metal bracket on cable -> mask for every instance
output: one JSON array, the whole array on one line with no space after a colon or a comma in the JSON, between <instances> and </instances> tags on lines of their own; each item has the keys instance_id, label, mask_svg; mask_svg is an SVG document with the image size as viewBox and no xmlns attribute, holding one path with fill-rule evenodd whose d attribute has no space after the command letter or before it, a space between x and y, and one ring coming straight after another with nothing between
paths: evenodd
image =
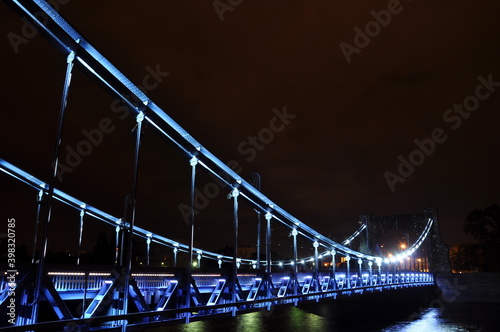
<instances>
[{"instance_id":1,"label":"metal bracket on cable","mask_svg":"<svg viewBox=\"0 0 500 332\"><path fill-rule=\"evenodd\" d=\"M144 119L145 119L145 115L146 107L145 107L144 106L143 110L139 111L136 117L136 124L132 130L131 133L134 134L137 129L140 123L141 125ZM148 102L146 101L144 104L147 106Z\"/></svg>"},{"instance_id":2,"label":"metal bracket on cable","mask_svg":"<svg viewBox=\"0 0 500 332\"><path fill-rule=\"evenodd\" d=\"M140 111L137 116L136 119L137 123L141 123L144 119L145 116L143 111Z\"/></svg>"},{"instance_id":3,"label":"metal bracket on cable","mask_svg":"<svg viewBox=\"0 0 500 332\"><path fill-rule=\"evenodd\" d=\"M238 197L240 193L238 189L236 188L234 188L227 196L228 199L230 199Z\"/></svg>"},{"instance_id":4,"label":"metal bracket on cable","mask_svg":"<svg viewBox=\"0 0 500 332\"><path fill-rule=\"evenodd\" d=\"M72 51L68 54L67 59L67 63L69 64L74 62L76 56L76 52L74 51Z\"/></svg>"}]
</instances>

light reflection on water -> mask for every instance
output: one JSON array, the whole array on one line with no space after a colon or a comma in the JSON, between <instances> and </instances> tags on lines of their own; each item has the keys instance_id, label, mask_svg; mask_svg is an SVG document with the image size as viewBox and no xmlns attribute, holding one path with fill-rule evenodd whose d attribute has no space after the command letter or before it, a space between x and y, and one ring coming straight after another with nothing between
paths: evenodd
<instances>
[{"instance_id":1,"label":"light reflection on water","mask_svg":"<svg viewBox=\"0 0 500 332\"><path fill-rule=\"evenodd\" d=\"M429 332L468 332L481 331L481 327L475 327L471 325L462 323L451 322L441 317L438 308L431 308L423 312L416 320L398 323L379 331L384 332L420 332L424 331Z\"/></svg>"},{"instance_id":2,"label":"light reflection on water","mask_svg":"<svg viewBox=\"0 0 500 332\"><path fill-rule=\"evenodd\" d=\"M307 312L295 307L291 307L287 309L277 312L270 312L262 311L245 314L229 319L215 319L207 321L197 321L191 323L146 330L152 332L196 332L219 331L254 332L272 332L276 331L283 332L329 331L339 331L332 328L334 324L326 318Z\"/></svg>"},{"instance_id":3,"label":"light reflection on water","mask_svg":"<svg viewBox=\"0 0 500 332\"><path fill-rule=\"evenodd\" d=\"M238 326L237 331L240 332L260 331L263 330L262 319L261 314L257 312L254 313L250 313L246 315L242 315L238 321L237 328Z\"/></svg>"},{"instance_id":4,"label":"light reflection on water","mask_svg":"<svg viewBox=\"0 0 500 332\"><path fill-rule=\"evenodd\" d=\"M189 324L185 324L179 325L180 329L180 331L185 332L203 332L208 330L208 325L211 323L208 321L197 321Z\"/></svg>"},{"instance_id":5,"label":"light reflection on water","mask_svg":"<svg viewBox=\"0 0 500 332\"><path fill-rule=\"evenodd\" d=\"M472 307L455 311L447 309L448 315L443 315L441 309L437 308L425 309L415 320L409 321L382 321L374 322L371 328L365 324L357 325L363 321L363 315L356 315L349 325L340 326L333 320L292 307L280 311L270 312L263 311L245 314L232 318L215 319L153 329L148 329L149 332L206 332L215 331L258 332L317 332L332 331L336 332L349 331L394 332L483 332L498 331L498 319L497 314L499 305L485 311L472 305Z\"/></svg>"}]
</instances>

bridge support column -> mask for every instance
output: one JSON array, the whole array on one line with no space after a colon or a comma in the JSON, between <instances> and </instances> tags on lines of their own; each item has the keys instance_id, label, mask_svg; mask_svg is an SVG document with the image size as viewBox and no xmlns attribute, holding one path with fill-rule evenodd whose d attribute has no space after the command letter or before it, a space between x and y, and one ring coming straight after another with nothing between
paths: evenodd
<instances>
[{"instance_id":1,"label":"bridge support column","mask_svg":"<svg viewBox=\"0 0 500 332\"><path fill-rule=\"evenodd\" d=\"M371 261L368 262L369 270L369 285L372 286L373 286L373 273L372 268L373 262Z\"/></svg>"},{"instance_id":2,"label":"bridge support column","mask_svg":"<svg viewBox=\"0 0 500 332\"><path fill-rule=\"evenodd\" d=\"M115 232L116 234L115 239L116 243L115 252L115 265L122 265L123 263L123 246L123 229L121 223L115 227Z\"/></svg>"},{"instance_id":3,"label":"bridge support column","mask_svg":"<svg viewBox=\"0 0 500 332\"><path fill-rule=\"evenodd\" d=\"M77 253L77 265L80 265L80 260L82 241L84 224L85 208L85 204L83 207L82 205L82 209L80 212L80 220L79 237L79 241Z\"/></svg>"},{"instance_id":4,"label":"bridge support column","mask_svg":"<svg viewBox=\"0 0 500 332\"><path fill-rule=\"evenodd\" d=\"M267 222L266 233L266 275L265 279L266 295L267 298L270 298L272 294L271 293L271 288L273 287L271 274L272 270L271 263L271 223L272 215L269 211L265 214L265 218ZM268 309L270 309L270 306L268 306Z\"/></svg>"},{"instance_id":5,"label":"bridge support column","mask_svg":"<svg viewBox=\"0 0 500 332\"><path fill-rule=\"evenodd\" d=\"M148 234L148 237L146 242L147 246L147 266L150 266L150 252L151 242L151 238L152 234Z\"/></svg>"},{"instance_id":6,"label":"bridge support column","mask_svg":"<svg viewBox=\"0 0 500 332\"><path fill-rule=\"evenodd\" d=\"M294 258L293 265L294 263L294 270L293 268L294 274L294 295L298 295L298 280L297 276L298 272L298 261L297 242L297 238L298 232L296 228L294 228L291 233L293 237ZM295 300L295 304L297 303Z\"/></svg>"},{"instance_id":7,"label":"bridge support column","mask_svg":"<svg viewBox=\"0 0 500 332\"><path fill-rule=\"evenodd\" d=\"M378 284L382 284L382 265L383 259L380 257L379 256L376 260L376 262L378 269Z\"/></svg>"},{"instance_id":8,"label":"bridge support column","mask_svg":"<svg viewBox=\"0 0 500 332\"><path fill-rule=\"evenodd\" d=\"M347 268L346 278L346 282L347 288L351 288L350 271L350 259L351 259L349 255L345 256Z\"/></svg>"},{"instance_id":9,"label":"bridge support column","mask_svg":"<svg viewBox=\"0 0 500 332\"><path fill-rule=\"evenodd\" d=\"M319 243L316 241L313 242L314 252L314 258L315 268L314 272L315 288L315 292L318 292L319 290L319 266L318 251Z\"/></svg>"},{"instance_id":10,"label":"bridge support column","mask_svg":"<svg viewBox=\"0 0 500 332\"><path fill-rule=\"evenodd\" d=\"M131 197L130 196L131 211L130 220L127 220L129 224L127 243L127 252L124 271L123 294L123 308L121 309L122 313L126 314L128 310L129 291L131 278L131 275L133 235L136 213L136 207L139 164L140 149L142 136L142 124L145 116L143 111L140 111L136 118L137 125L136 126L136 137L134 159L132 190ZM128 322L123 320L122 327L122 331L126 332ZM143 106L147 108L147 104Z\"/></svg>"},{"instance_id":11,"label":"bridge support column","mask_svg":"<svg viewBox=\"0 0 500 332\"><path fill-rule=\"evenodd\" d=\"M192 275L193 261L192 262L193 256L194 239L195 227L195 209L194 211L195 197L196 168L198 163L198 159L193 156L190 160L191 171L190 202L190 232L189 255L188 264L187 281L185 286L186 298L185 306L188 308L191 306L191 283L190 283ZM186 323L189 323L191 314L191 312L186 312ZM174 254L177 255L177 253Z\"/></svg>"},{"instance_id":12,"label":"bridge support column","mask_svg":"<svg viewBox=\"0 0 500 332\"><path fill-rule=\"evenodd\" d=\"M332 262L332 274L333 286L333 290L335 290L337 289L336 276L336 250L334 249L331 250Z\"/></svg>"},{"instance_id":13,"label":"bridge support column","mask_svg":"<svg viewBox=\"0 0 500 332\"><path fill-rule=\"evenodd\" d=\"M394 281L395 275L397 272L397 261L389 261L388 267L388 271L391 275L392 274L393 281ZM392 267L391 265L392 263Z\"/></svg>"},{"instance_id":14,"label":"bridge support column","mask_svg":"<svg viewBox=\"0 0 500 332\"><path fill-rule=\"evenodd\" d=\"M377 265L378 269L378 273L380 279L381 275L382 260L383 262L382 258L378 257L376 260Z\"/></svg>"},{"instance_id":15,"label":"bridge support column","mask_svg":"<svg viewBox=\"0 0 500 332\"><path fill-rule=\"evenodd\" d=\"M234 188L230 195L233 199L233 210L234 232L234 237L233 260L233 265L232 282L231 280L232 286L232 302L235 303L237 302L237 283L238 285L237 276L237 271L239 263L237 258L238 250L238 228L239 224L238 219L238 203L239 189ZM236 314L236 307L232 307L232 315L235 316Z\"/></svg>"},{"instance_id":16,"label":"bridge support column","mask_svg":"<svg viewBox=\"0 0 500 332\"><path fill-rule=\"evenodd\" d=\"M201 262L202 254L202 250L197 250L197 268L201 268Z\"/></svg>"},{"instance_id":17,"label":"bridge support column","mask_svg":"<svg viewBox=\"0 0 500 332\"><path fill-rule=\"evenodd\" d=\"M174 267L177 267L177 258L178 250L177 245L173 250L173 263Z\"/></svg>"},{"instance_id":18,"label":"bridge support column","mask_svg":"<svg viewBox=\"0 0 500 332\"><path fill-rule=\"evenodd\" d=\"M437 208L433 207L425 210L425 214L430 218L432 218L433 222L431 230L428 239L430 247L430 271L437 273L451 273L451 266L449 256L449 249L447 245L443 242L440 232L439 228L438 213Z\"/></svg>"},{"instance_id":19,"label":"bridge support column","mask_svg":"<svg viewBox=\"0 0 500 332\"><path fill-rule=\"evenodd\" d=\"M363 283L362 276L362 266L363 262L361 258L359 258L357 262L358 264L359 270L359 274L357 279L357 283L361 286L362 286L362 281Z\"/></svg>"},{"instance_id":20,"label":"bridge support column","mask_svg":"<svg viewBox=\"0 0 500 332\"><path fill-rule=\"evenodd\" d=\"M36 263L35 262L35 257L37 245L38 229L39 229L40 217L42 206L44 203L44 196L45 192L44 189L41 189L38 194L37 197L37 205L36 220L34 234L33 245L32 264Z\"/></svg>"},{"instance_id":21,"label":"bridge support column","mask_svg":"<svg viewBox=\"0 0 500 332\"><path fill-rule=\"evenodd\" d=\"M259 211L257 211L257 239L256 248L257 246L256 255L256 268L259 269L260 269L261 255L261 212Z\"/></svg>"},{"instance_id":22,"label":"bridge support column","mask_svg":"<svg viewBox=\"0 0 500 332\"><path fill-rule=\"evenodd\" d=\"M52 202L54 193L55 182L59 168L59 161L60 149L62 141L62 135L69 91L72 75L72 71L74 66L75 52L73 50L67 57L67 64L65 78L62 95L59 114L57 131L52 166L52 173L50 179L48 191L47 203L45 211L45 216L42 227L42 236L40 250L40 255L35 286L35 298L32 313L31 320L36 323L38 320L39 304L42 297L43 279L45 272L45 261L48 244L48 230L51 219Z\"/></svg>"},{"instance_id":23,"label":"bridge support column","mask_svg":"<svg viewBox=\"0 0 500 332\"><path fill-rule=\"evenodd\" d=\"M266 273L270 273L272 272L271 265L271 224L272 214L268 211L265 216L266 222L267 220L266 237Z\"/></svg>"}]
</instances>

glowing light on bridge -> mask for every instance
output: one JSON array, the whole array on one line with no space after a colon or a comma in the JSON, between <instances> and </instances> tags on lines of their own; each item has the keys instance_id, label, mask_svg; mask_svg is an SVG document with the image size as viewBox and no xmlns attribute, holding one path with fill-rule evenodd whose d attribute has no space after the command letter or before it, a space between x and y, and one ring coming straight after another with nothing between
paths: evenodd
<instances>
[{"instance_id":1,"label":"glowing light on bridge","mask_svg":"<svg viewBox=\"0 0 500 332\"><path fill-rule=\"evenodd\" d=\"M338 289L345 287L350 289L348 295L355 289L369 290L366 280L360 281L360 276L365 279L368 274L363 273L363 262L375 260L381 264L382 258L358 252L347 247L367 226L363 223L358 230L341 244L327 238L274 203L260 191L243 179L233 170L206 149L150 99L80 35L51 7L44 0L31 0L28 7L21 4L29 1L17 0L12 3L17 6L54 42L71 55L67 59L68 68L72 68L75 50L79 49L76 60L92 75L116 95L134 111L138 113L138 127L144 118L158 131L190 158L190 165L194 167L199 164L231 187L231 194L237 204L238 195L250 203L260 213L264 213L269 226L271 221L280 223L293 230L294 236L301 234L315 249L315 255L302 258L301 263L312 262L315 267L314 277L318 283L318 267L316 262L330 253L344 255L347 263L347 274L340 274L338 284L321 285L321 291L315 290L313 294L316 300L327 298L334 293L339 296ZM217 300L227 281L221 278L221 274L193 274L189 266L189 272L182 276L187 282L173 280L175 274L131 273L130 269L113 275L109 273L76 271L48 272L49 276L70 287L62 289L66 291L78 285L84 303L91 301L82 318L106 319L110 322L118 321L112 317L95 317L95 310L109 299L115 299L122 295L123 306L114 313L127 314L129 298L133 298L142 318L168 319L163 312L172 296L183 293L174 311L175 320L183 316L188 323L192 315L202 316L232 310L234 314L241 309L237 304L236 287L241 278L246 280L247 303L259 298L275 304L277 298L286 301L308 301L308 297L299 298L291 296L290 277L283 277L279 291L273 294L274 289L272 277L269 272L264 280L253 274L237 274L235 269L231 282L232 300L225 299L220 311L201 313L195 307L206 305L217 304ZM233 262L233 269L243 265L255 267L255 260L226 256L185 245L136 226L132 220L129 224L120 218L112 216L55 188L51 188L45 183L16 167L0 159L0 170L33 187L52 198L78 210L84 209L82 213L110 225L119 232L128 229L131 234L147 240L148 248L151 242L172 249L176 258L178 252L189 253L186 264L199 268L202 258L217 260L220 269L223 262ZM401 248L406 251L395 257L385 258L386 262L394 262L410 255L422 244L429 234L433 221L430 217L426 227L413 246ZM59 319L74 319L71 313L62 307L62 296L46 288L49 299ZM393 274L386 272L379 274L379 282L391 289L398 286L393 280ZM359 273L350 275L350 257L358 257ZM95 277L92 292L99 292L91 299L87 297L88 283L87 276ZM198 293L198 288L211 293L211 300L207 303ZM270 272L271 265L285 266L283 261L269 261L265 263ZM130 283L130 276L140 280L142 284ZM137 128L137 146L140 146L140 127ZM185 283L183 292L176 289L178 283ZM329 251L318 255L319 247L323 247ZM265 286L265 294L259 294L261 283ZM214 281L219 282L220 288L212 289ZM295 273L295 294L299 283ZM25 318L31 324L39 318ZM309 275L303 279L310 283L313 277ZM285 264L292 265L299 259L295 256L293 261ZM151 300L153 290L158 299ZM116 293L120 286L125 294ZM47 269L39 268L41 276ZM193 262L193 250L198 254ZM42 285L41 278L37 278L37 284ZM156 309L148 305L156 302ZM45 22L38 21L43 15ZM189 308L194 301L193 311ZM130 257L126 263L131 266ZM394 274L395 281L400 275ZM113 295L105 300L107 294ZM192 294L192 285L196 291ZM34 307L39 308L35 300ZM330 265L336 265L334 260Z\"/></svg>"}]
</instances>

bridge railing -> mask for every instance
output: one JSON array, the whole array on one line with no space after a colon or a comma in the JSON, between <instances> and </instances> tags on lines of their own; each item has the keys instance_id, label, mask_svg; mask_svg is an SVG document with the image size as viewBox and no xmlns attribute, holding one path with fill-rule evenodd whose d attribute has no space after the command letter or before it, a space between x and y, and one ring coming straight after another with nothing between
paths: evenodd
<instances>
[{"instance_id":1,"label":"bridge railing","mask_svg":"<svg viewBox=\"0 0 500 332\"><path fill-rule=\"evenodd\" d=\"M274 288L266 290L261 281L266 278L263 273L242 273L237 275L242 291L236 301L232 300L228 293L221 297L223 290L219 286L227 281L226 277L231 273L200 273L191 275L200 294L196 299L196 314L190 308L178 305L183 289L176 286L186 279L186 271L177 271L177 273L137 271L131 274L139 291L133 294L138 304L143 298L142 317L149 318L141 323L139 319L132 324L150 324L151 322L172 321L183 319L185 314L190 313L190 317L199 319L218 314L227 314L233 312L243 313L268 308L272 305L295 304L310 301L316 301L383 291L433 285L433 275L427 272L405 271L389 271L380 273L372 273L372 279L368 270L357 271L348 276L347 270L338 270L335 274L322 270L315 279L315 272L303 272L297 275L290 273L272 273L271 278ZM103 293L121 277L119 274L99 271L61 271L53 270L47 273L61 301L84 300L85 324L118 320L120 316L107 315L106 311L96 310L97 315L87 313L93 308L101 308L105 301ZM69 324L70 320L61 319L58 326L63 327L64 323ZM2 280L2 289L7 290L6 280ZM153 317L147 312L155 312L157 316ZM72 321L80 321L78 314ZM261 285L254 290L250 285ZM2 291L0 293L0 299L4 300ZM135 317L132 312L126 316ZM56 294L50 294L54 299ZM27 271L24 275L34 271ZM118 299L117 294L112 297ZM5 271L0 271L4 275Z\"/></svg>"},{"instance_id":2,"label":"bridge railing","mask_svg":"<svg viewBox=\"0 0 500 332\"><path fill-rule=\"evenodd\" d=\"M323 291L341 290L372 287L383 286L400 285L405 284L409 285L428 284L434 282L433 275L427 272L420 272L408 271L375 273L370 277L369 271L363 271L360 277L358 272L352 273L348 281L345 271L337 271L334 276L331 273L322 271L319 275L317 282L321 283L325 277L330 277L329 282L329 286ZM95 272L49 272L48 274L56 290L61 292L74 291L97 291L102 288L104 283L113 281L114 277L111 273ZM167 289L173 280L179 281L174 273L146 273L142 272L140 273L132 273L132 277L136 282L139 289L144 290L156 290ZM204 292L211 292L216 287L219 280L224 277L224 274L218 274L210 273L204 274L200 273L192 275L196 285ZM241 286L245 289L252 285L256 278L262 278L261 274L243 273L238 275L238 280ZM273 284L276 288L280 286L285 278L293 278L293 275L286 273L274 273L271 275ZM297 280L299 287L303 287L313 277L312 273L305 272L297 274ZM2 280L2 289L8 288L7 283Z\"/></svg>"}]
</instances>

